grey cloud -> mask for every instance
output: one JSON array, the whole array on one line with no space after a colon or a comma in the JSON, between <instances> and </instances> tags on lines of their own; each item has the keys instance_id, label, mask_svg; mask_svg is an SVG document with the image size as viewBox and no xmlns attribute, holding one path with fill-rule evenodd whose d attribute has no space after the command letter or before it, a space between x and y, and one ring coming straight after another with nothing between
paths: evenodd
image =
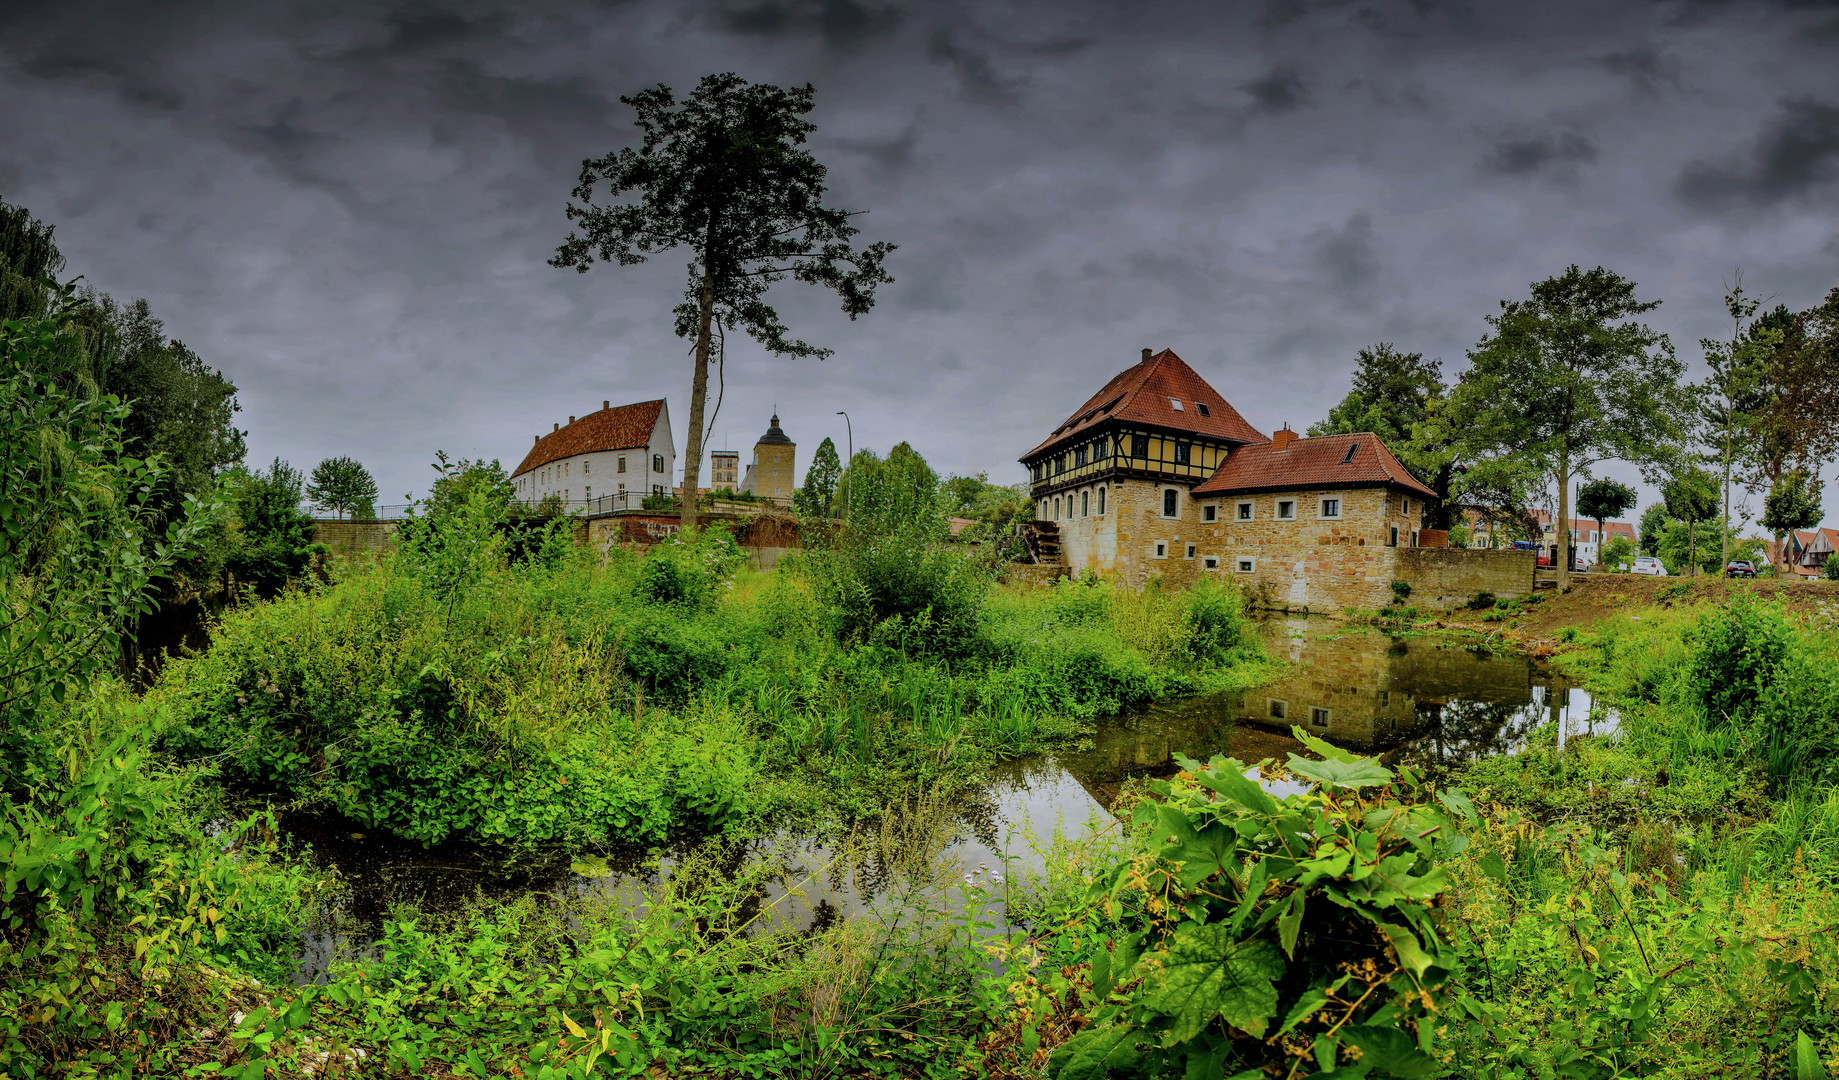
<instances>
[{"instance_id":1,"label":"grey cloud","mask_svg":"<svg viewBox=\"0 0 1839 1080\"><path fill-rule=\"evenodd\" d=\"M1719 209L1742 204L1768 206L1809 194L1839 178L1839 109L1811 97L1781 100L1779 116L1759 135L1749 157L1723 162L1696 161L1685 167L1674 188L1679 197L1689 205L1705 209Z\"/></svg>"},{"instance_id":2,"label":"grey cloud","mask_svg":"<svg viewBox=\"0 0 1839 1080\"><path fill-rule=\"evenodd\" d=\"M384 18L389 34L383 50L390 53L415 53L447 46L501 37L510 24L506 14L496 12L474 19L455 12L429 8L392 12Z\"/></svg>"},{"instance_id":3,"label":"grey cloud","mask_svg":"<svg viewBox=\"0 0 1839 1080\"><path fill-rule=\"evenodd\" d=\"M1370 216L1363 210L1351 216L1342 227L1319 231L1314 238L1313 262L1329 288L1351 306L1361 307L1370 303L1372 290L1380 275L1380 260L1374 245L1375 236Z\"/></svg>"},{"instance_id":4,"label":"grey cloud","mask_svg":"<svg viewBox=\"0 0 1839 1080\"><path fill-rule=\"evenodd\" d=\"M718 5L716 12L719 24L733 33L774 37L795 34L816 34L830 46L841 49L855 48L896 28L904 15L895 5L887 3L865 3L858 0L760 0L752 3Z\"/></svg>"},{"instance_id":5,"label":"grey cloud","mask_svg":"<svg viewBox=\"0 0 1839 1080\"><path fill-rule=\"evenodd\" d=\"M1297 68L1290 66L1278 66L1259 78L1242 84L1240 88L1254 99L1256 109L1269 113L1283 113L1309 103L1309 93Z\"/></svg>"},{"instance_id":6,"label":"grey cloud","mask_svg":"<svg viewBox=\"0 0 1839 1080\"><path fill-rule=\"evenodd\" d=\"M942 25L935 28L928 42L927 53L934 60L949 64L956 72L966 91L974 97L986 100L1006 100L1011 98L1017 84L996 71L988 53L966 48L958 44L956 32L949 26Z\"/></svg>"},{"instance_id":7,"label":"grey cloud","mask_svg":"<svg viewBox=\"0 0 1839 1080\"><path fill-rule=\"evenodd\" d=\"M1594 162L1598 156L1597 145L1585 135L1569 131L1498 140L1480 162L1480 168L1487 173L1504 176L1521 177L1540 175L1558 179L1573 179L1577 166Z\"/></svg>"},{"instance_id":8,"label":"grey cloud","mask_svg":"<svg viewBox=\"0 0 1839 1080\"><path fill-rule=\"evenodd\" d=\"M1626 78L1638 89L1645 93L1653 94L1663 86L1679 87L1680 83L1681 64L1678 58L1662 54L1650 48L1642 47L1625 50L1615 51L1596 57L1596 63L1609 73Z\"/></svg>"}]
</instances>

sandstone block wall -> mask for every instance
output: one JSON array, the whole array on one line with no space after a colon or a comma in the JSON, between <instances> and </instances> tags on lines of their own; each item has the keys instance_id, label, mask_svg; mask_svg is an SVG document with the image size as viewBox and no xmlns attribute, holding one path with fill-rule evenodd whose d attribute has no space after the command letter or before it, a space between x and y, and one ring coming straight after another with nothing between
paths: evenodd
<instances>
[{"instance_id":1,"label":"sandstone block wall","mask_svg":"<svg viewBox=\"0 0 1839 1080\"><path fill-rule=\"evenodd\" d=\"M398 527L397 522L340 520L315 520L311 538L314 542L323 544L334 553L346 557L367 554L380 554L394 545Z\"/></svg>"},{"instance_id":2,"label":"sandstone block wall","mask_svg":"<svg viewBox=\"0 0 1839 1080\"><path fill-rule=\"evenodd\" d=\"M1489 592L1498 597L1515 597L1529 594L1533 588L1537 554L1531 551L1474 549L1418 548L1399 550L1399 578L1411 583L1412 591L1409 602L1416 606L1449 607L1468 601L1478 592Z\"/></svg>"},{"instance_id":3,"label":"sandstone block wall","mask_svg":"<svg viewBox=\"0 0 1839 1080\"><path fill-rule=\"evenodd\" d=\"M1261 605L1320 612L1381 607L1392 599L1391 582L1398 578L1397 554L1410 548L1418 507L1407 517L1402 497L1383 488L1307 490L1248 496L1224 496L1215 500L1218 521L1203 524L1199 556L1219 555L1219 575L1245 585ZM1321 517L1321 499L1340 499L1340 516L1334 519ZM1279 502L1295 502L1294 519L1277 517ZM1239 518L1240 504L1251 503L1251 520ZM1394 528L1398 534L1398 547L1390 546Z\"/></svg>"}]
</instances>

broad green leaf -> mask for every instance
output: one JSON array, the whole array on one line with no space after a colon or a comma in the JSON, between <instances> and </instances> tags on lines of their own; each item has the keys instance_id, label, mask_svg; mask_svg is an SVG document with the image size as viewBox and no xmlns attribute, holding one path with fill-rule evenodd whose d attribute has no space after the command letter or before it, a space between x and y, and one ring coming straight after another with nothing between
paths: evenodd
<instances>
[{"instance_id":1,"label":"broad green leaf","mask_svg":"<svg viewBox=\"0 0 1839 1080\"><path fill-rule=\"evenodd\" d=\"M1195 774L1200 783L1251 811L1267 815L1275 813L1277 809L1276 801L1257 783L1248 777L1245 771L1235 767L1237 762L1231 762L1222 767L1209 767Z\"/></svg>"},{"instance_id":2,"label":"broad green leaf","mask_svg":"<svg viewBox=\"0 0 1839 1080\"><path fill-rule=\"evenodd\" d=\"M1393 778L1392 771L1370 759L1310 761L1291 753L1287 767L1293 774L1333 787L1355 788L1388 784Z\"/></svg>"},{"instance_id":3,"label":"broad green leaf","mask_svg":"<svg viewBox=\"0 0 1839 1080\"><path fill-rule=\"evenodd\" d=\"M1262 1038L1277 1007L1277 991L1272 983L1284 973L1284 961L1267 940L1233 941L1228 926L1210 923L1180 930L1163 958L1162 984L1143 1001L1146 1006L1169 1016L1168 1035L1175 1042L1185 1042L1197 1037L1216 1014L1230 1025Z\"/></svg>"},{"instance_id":4,"label":"broad green leaf","mask_svg":"<svg viewBox=\"0 0 1839 1080\"><path fill-rule=\"evenodd\" d=\"M1402 966L1421 979L1425 971L1436 964L1438 960L1423 949L1415 933L1408 928L1381 922L1379 928L1392 946Z\"/></svg>"},{"instance_id":5,"label":"broad green leaf","mask_svg":"<svg viewBox=\"0 0 1839 1080\"><path fill-rule=\"evenodd\" d=\"M1299 726L1292 725L1293 736L1307 748L1321 756L1324 760L1348 763L1370 760L1327 742L1311 734Z\"/></svg>"},{"instance_id":6,"label":"broad green leaf","mask_svg":"<svg viewBox=\"0 0 1839 1080\"><path fill-rule=\"evenodd\" d=\"M1141 1035L1134 1026L1125 1023L1086 1029L1067 1042L1055 1056L1062 1064L1051 1073L1059 1080L1104 1080L1116 1070L1121 1071L1139 1058L1135 1045Z\"/></svg>"},{"instance_id":7,"label":"broad green leaf","mask_svg":"<svg viewBox=\"0 0 1839 1080\"><path fill-rule=\"evenodd\" d=\"M1829 1080L1829 1075L1816 1044L1804 1031L1799 1031L1795 1042L1794 1055L1795 1080Z\"/></svg>"},{"instance_id":8,"label":"broad green leaf","mask_svg":"<svg viewBox=\"0 0 1839 1080\"><path fill-rule=\"evenodd\" d=\"M1295 945L1300 929L1305 902L1305 891L1299 888L1292 892L1285 904L1283 913L1278 920L1278 925L1281 945L1286 956L1294 960Z\"/></svg>"},{"instance_id":9,"label":"broad green leaf","mask_svg":"<svg viewBox=\"0 0 1839 1080\"><path fill-rule=\"evenodd\" d=\"M1375 1026L1353 1026L1343 1032L1343 1041L1361 1049L1361 1063L1377 1074L1404 1080L1428 1080L1443 1073L1443 1065L1419 1049L1410 1036L1398 1028Z\"/></svg>"},{"instance_id":10,"label":"broad green leaf","mask_svg":"<svg viewBox=\"0 0 1839 1080\"><path fill-rule=\"evenodd\" d=\"M1322 1008L1328 1001L1328 987L1314 987L1305 992L1287 1014L1282 1025L1277 1031L1274 1037L1280 1037L1290 1032L1297 1025ZM1346 982L1345 976L1341 981Z\"/></svg>"}]
</instances>

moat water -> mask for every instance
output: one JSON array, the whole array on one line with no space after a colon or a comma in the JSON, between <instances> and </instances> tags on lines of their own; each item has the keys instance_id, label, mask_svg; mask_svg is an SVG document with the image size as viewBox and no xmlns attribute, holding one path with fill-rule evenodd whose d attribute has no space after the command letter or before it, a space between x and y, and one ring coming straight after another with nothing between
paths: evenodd
<instances>
[{"instance_id":1,"label":"moat water","mask_svg":"<svg viewBox=\"0 0 1839 1080\"><path fill-rule=\"evenodd\" d=\"M1038 869L1054 836L1117 828L1113 811L1130 780L1167 777L1177 771L1177 754L1200 760L1223 754L1250 763L1304 749L1289 733L1293 724L1341 746L1438 771L1460 762L1515 751L1542 725L1555 724L1559 739L1612 733L1616 719L1563 677L1515 653L1470 648L1449 639L1402 638L1321 618L1271 616L1260 624L1267 652L1294 664L1287 676L1249 692L1187 698L1108 718L1075 747L1009 761L968 797L931 811L924 835L821 838L784 835L763 839L728 856L734 869L748 859L772 862L755 898L761 928L806 928L875 908L906 888L876 850L903 849L929 838L925 861L932 888L950 891L968 878L997 897L1008 879ZM636 907L675 871L681 855L667 851L616 859L491 855L474 848L421 846L352 832L341 823L295 822L293 834L342 879L338 900L324 927L304 934L299 978L318 979L337 958L363 952L392 904L438 909L459 908L481 894L501 897L540 891L555 896L606 894Z\"/></svg>"}]
</instances>

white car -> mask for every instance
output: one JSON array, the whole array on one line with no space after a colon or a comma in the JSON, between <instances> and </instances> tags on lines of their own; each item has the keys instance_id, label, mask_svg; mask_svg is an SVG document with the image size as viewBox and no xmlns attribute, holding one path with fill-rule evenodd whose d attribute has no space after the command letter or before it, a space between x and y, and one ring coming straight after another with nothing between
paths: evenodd
<instances>
[{"instance_id":1,"label":"white car","mask_svg":"<svg viewBox=\"0 0 1839 1080\"><path fill-rule=\"evenodd\" d=\"M1631 569L1631 573L1639 575L1662 576L1669 576L1666 568L1659 558L1654 556L1636 556Z\"/></svg>"}]
</instances>

